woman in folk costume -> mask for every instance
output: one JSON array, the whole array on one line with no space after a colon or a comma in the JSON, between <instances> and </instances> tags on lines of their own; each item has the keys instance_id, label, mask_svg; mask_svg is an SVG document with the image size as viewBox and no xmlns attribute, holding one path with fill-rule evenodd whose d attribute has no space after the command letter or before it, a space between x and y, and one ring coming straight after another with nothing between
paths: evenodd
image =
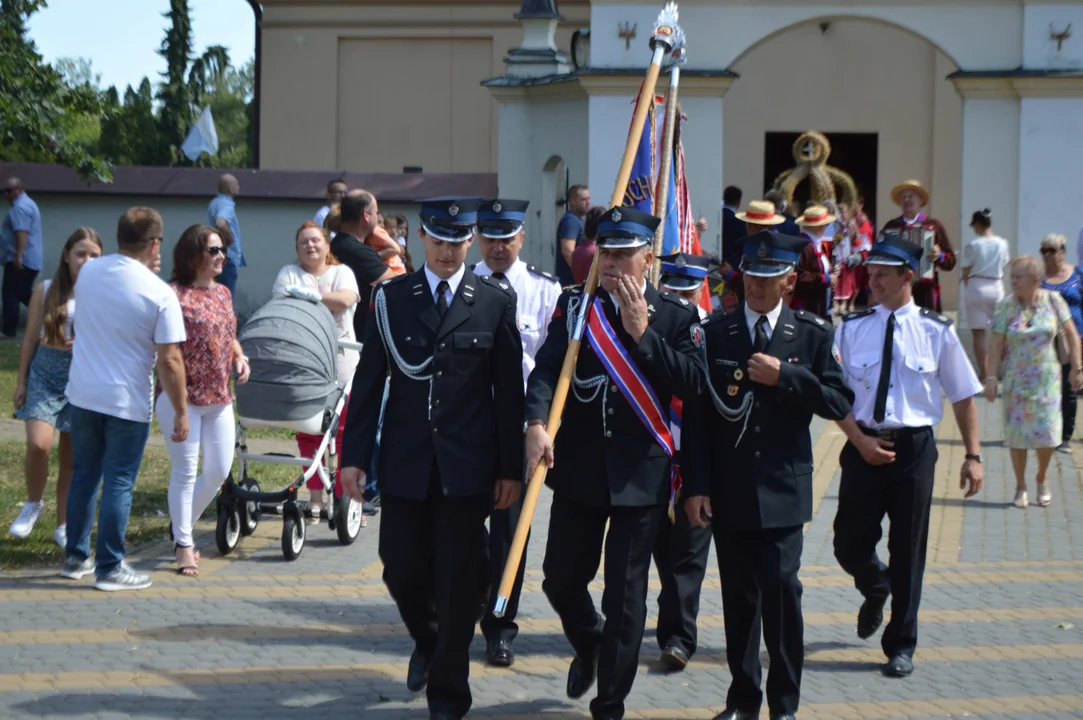
<instances>
[{"instance_id":1,"label":"woman in folk costume","mask_svg":"<svg viewBox=\"0 0 1083 720\"><path fill-rule=\"evenodd\" d=\"M835 238L834 251L836 267L839 268L835 291L835 310L837 314L847 314L853 311L856 297L864 288L858 280L864 280L867 284L867 274L862 273L862 265L871 249L871 227L863 233L856 216L844 202L839 207L841 217L839 222L843 229Z\"/></svg>"},{"instance_id":2,"label":"woman in folk costume","mask_svg":"<svg viewBox=\"0 0 1083 720\"><path fill-rule=\"evenodd\" d=\"M908 180L892 188L891 195L892 199L902 210L902 215L887 222L881 231L897 230L918 226L929 227L935 231L935 244L928 254L934 265L934 271L932 279L919 279L914 286L913 299L918 306L941 312L941 300L939 270L951 271L956 265L956 256L944 225L939 221L929 216L922 210L930 201L930 193L916 180Z\"/></svg>"}]
</instances>

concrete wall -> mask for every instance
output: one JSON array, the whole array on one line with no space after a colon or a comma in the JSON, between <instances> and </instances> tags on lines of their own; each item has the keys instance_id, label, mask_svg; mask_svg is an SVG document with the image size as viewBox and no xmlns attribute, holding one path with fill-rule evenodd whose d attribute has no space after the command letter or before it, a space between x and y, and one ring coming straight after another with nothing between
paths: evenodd
<instances>
[{"instance_id":1,"label":"concrete wall","mask_svg":"<svg viewBox=\"0 0 1083 720\"><path fill-rule=\"evenodd\" d=\"M1027 3L1024 9L1025 27L1023 37L1024 67L1029 69L1050 68L1079 68L1083 66L1083 3L1050 2L1045 4ZM1072 36L1064 41L1060 50L1057 49L1057 42L1049 37L1051 32L1062 33L1070 23L1072 27Z\"/></svg>"},{"instance_id":2,"label":"concrete wall","mask_svg":"<svg viewBox=\"0 0 1083 720\"><path fill-rule=\"evenodd\" d=\"M1069 238L1069 258L1076 258L1075 244L1083 217L1083 189L1079 177L1079 168L1083 166L1083 144L1080 140L1080 132L1083 127L1083 98L1024 98L1021 102L1019 141L1019 252L1037 255L1041 239L1047 233L1061 233Z\"/></svg>"}]
</instances>

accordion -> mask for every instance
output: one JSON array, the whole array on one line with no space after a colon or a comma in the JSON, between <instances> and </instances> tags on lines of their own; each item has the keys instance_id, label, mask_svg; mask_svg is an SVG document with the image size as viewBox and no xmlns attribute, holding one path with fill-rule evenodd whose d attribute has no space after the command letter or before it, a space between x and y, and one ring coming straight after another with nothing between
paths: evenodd
<instances>
[{"instance_id":1,"label":"accordion","mask_svg":"<svg viewBox=\"0 0 1083 720\"><path fill-rule=\"evenodd\" d=\"M881 242L887 239L904 240L922 247L922 256L917 275L917 280L933 280L935 269L934 261L931 257L936 241L935 227L929 223L917 225L900 228L886 228L880 232L876 242Z\"/></svg>"}]
</instances>

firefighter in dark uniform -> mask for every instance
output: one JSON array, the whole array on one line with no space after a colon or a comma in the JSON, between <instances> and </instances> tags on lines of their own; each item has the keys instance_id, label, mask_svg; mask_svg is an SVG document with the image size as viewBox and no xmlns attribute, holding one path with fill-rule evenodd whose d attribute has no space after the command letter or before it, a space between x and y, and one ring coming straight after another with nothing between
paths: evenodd
<instances>
[{"instance_id":1,"label":"firefighter in dark uniform","mask_svg":"<svg viewBox=\"0 0 1083 720\"><path fill-rule=\"evenodd\" d=\"M698 342L704 353L708 380L704 394L685 401L682 455L686 513L693 524L712 527L720 569L728 662L732 677L725 709L715 720L753 720L762 705L760 648L761 624L770 663L766 697L772 720L789 720L797 712L804 650L799 573L803 541L803 526L812 516L812 442L809 429L814 414L837 421L850 412L853 395L844 383L829 323L808 312L789 308L783 300L796 284L795 268L806 240L763 230L745 239L742 266L746 300L734 313L717 314L703 321Z\"/></svg>"},{"instance_id":2,"label":"firefighter in dark uniform","mask_svg":"<svg viewBox=\"0 0 1083 720\"><path fill-rule=\"evenodd\" d=\"M419 235L425 251L425 265L416 273L395 277L377 287L355 378L342 451L342 486L359 503L374 446L385 379L390 375L379 462L383 516L378 544L385 583L415 644L408 668L407 687L415 693L426 687L430 718L441 720L461 719L470 708L469 649L475 626L484 523L491 507L506 509L520 498L523 457L523 399L522 344L516 321L516 297L509 284L476 275L463 264L475 232L477 199L426 200L421 207Z\"/></svg>"},{"instance_id":3,"label":"firefighter in dark uniform","mask_svg":"<svg viewBox=\"0 0 1083 720\"><path fill-rule=\"evenodd\" d=\"M561 619L565 633L575 653L567 678L567 696L581 698L598 679L598 695L591 703L592 718L620 719L636 674L645 622L649 567L657 529L672 495L671 456L674 450L668 424L668 409L673 396L692 397L702 389L703 369L693 343L693 328L699 318L692 304L674 294L655 290L644 278L654 258L649 245L660 219L633 209L618 207L601 216L597 240L600 286L592 303L585 308L582 286L563 292L527 385L527 468L543 460L550 467L547 482L554 492L544 564L543 590ZM582 326L583 340L555 444L556 458L545 425L570 338ZM605 543L604 591L600 616L588 589L599 565ZM580 311L590 309L580 326Z\"/></svg>"},{"instance_id":4,"label":"firefighter in dark uniform","mask_svg":"<svg viewBox=\"0 0 1083 720\"><path fill-rule=\"evenodd\" d=\"M933 429L943 416L943 397L950 401L966 453L959 482L969 498L979 491L984 480L975 397L982 387L951 322L939 312L918 306L914 278L924 252L921 246L894 237L875 244L865 263L869 270L870 296L876 307L848 315L835 333L846 378L856 394L852 414L839 423L849 441L840 454L841 477L834 529L834 555L865 598L857 617L857 634L868 640L881 626L886 600L891 596L891 619L880 640L887 661L880 670L886 677L908 677L913 671L912 657L917 645L918 614L926 555L937 452ZM876 553L885 514L889 519L889 565L885 565Z\"/></svg>"},{"instance_id":5,"label":"firefighter in dark uniform","mask_svg":"<svg viewBox=\"0 0 1083 720\"><path fill-rule=\"evenodd\" d=\"M710 529L692 526L683 510L682 500L678 499L671 522L668 513L660 524L653 555L662 586L658 598L658 614L656 638L661 651L661 661L666 668L673 671L683 670L697 649L697 621L702 583L707 568L711 537ZM709 315L702 307L698 306L707 276L718 264L709 256L677 253L661 257L660 288L677 294L696 306L700 321ZM670 407L672 432L679 450L683 407L682 400L675 398Z\"/></svg>"}]
</instances>

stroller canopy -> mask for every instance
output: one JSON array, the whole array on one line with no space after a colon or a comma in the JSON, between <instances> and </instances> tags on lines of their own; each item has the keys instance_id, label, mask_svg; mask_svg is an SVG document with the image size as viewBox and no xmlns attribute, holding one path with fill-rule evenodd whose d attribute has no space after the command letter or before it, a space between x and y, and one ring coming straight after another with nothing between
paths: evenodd
<instances>
[{"instance_id":1,"label":"stroller canopy","mask_svg":"<svg viewBox=\"0 0 1083 720\"><path fill-rule=\"evenodd\" d=\"M251 372L249 382L236 387L237 410L241 417L273 422L285 422L305 420L335 405L342 390L338 387L336 374L337 328L330 311L321 303L288 296L273 299L261 308L245 323L237 338L250 362Z\"/></svg>"}]
</instances>

